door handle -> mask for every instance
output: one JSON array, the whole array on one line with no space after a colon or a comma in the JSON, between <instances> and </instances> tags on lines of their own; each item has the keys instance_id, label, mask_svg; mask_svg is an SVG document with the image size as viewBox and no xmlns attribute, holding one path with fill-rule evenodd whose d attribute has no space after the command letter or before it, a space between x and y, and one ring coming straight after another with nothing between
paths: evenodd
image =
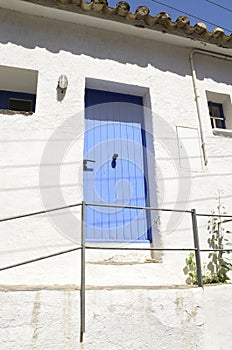
<instances>
[{"instance_id":1,"label":"door handle","mask_svg":"<svg viewBox=\"0 0 232 350\"><path fill-rule=\"evenodd\" d=\"M89 159L84 159L83 162L83 170L88 170L87 163L88 162L96 163L95 162L97 161Z\"/></svg>"},{"instance_id":2,"label":"door handle","mask_svg":"<svg viewBox=\"0 0 232 350\"><path fill-rule=\"evenodd\" d=\"M116 160L118 158L118 154L114 153L112 157L112 160Z\"/></svg>"},{"instance_id":3,"label":"door handle","mask_svg":"<svg viewBox=\"0 0 232 350\"><path fill-rule=\"evenodd\" d=\"M112 160L111 165L114 170L116 167L116 161L118 157L118 154L114 153L112 157Z\"/></svg>"}]
</instances>

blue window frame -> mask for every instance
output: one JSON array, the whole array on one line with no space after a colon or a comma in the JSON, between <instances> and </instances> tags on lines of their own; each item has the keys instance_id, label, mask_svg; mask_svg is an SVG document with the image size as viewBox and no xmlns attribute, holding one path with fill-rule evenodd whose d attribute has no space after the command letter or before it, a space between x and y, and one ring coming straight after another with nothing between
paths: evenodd
<instances>
[{"instance_id":1,"label":"blue window frame","mask_svg":"<svg viewBox=\"0 0 232 350\"><path fill-rule=\"evenodd\" d=\"M210 115L211 125L213 129L215 128L226 129L225 116L224 118L223 105L220 103L218 103L210 101L208 103L209 111Z\"/></svg>"},{"instance_id":2,"label":"blue window frame","mask_svg":"<svg viewBox=\"0 0 232 350\"><path fill-rule=\"evenodd\" d=\"M35 94L26 93L20 92L8 91L4 90L0 90L0 110L9 110L25 112L35 112L36 96Z\"/></svg>"}]
</instances>

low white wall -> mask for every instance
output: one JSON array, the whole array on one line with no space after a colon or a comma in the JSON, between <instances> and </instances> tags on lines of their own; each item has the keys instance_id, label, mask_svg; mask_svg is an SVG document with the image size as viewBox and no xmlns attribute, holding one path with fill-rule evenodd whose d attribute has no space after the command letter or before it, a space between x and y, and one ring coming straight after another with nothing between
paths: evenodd
<instances>
[{"instance_id":1,"label":"low white wall","mask_svg":"<svg viewBox=\"0 0 232 350\"><path fill-rule=\"evenodd\" d=\"M86 291L86 331L83 344L79 343L80 314L79 307L79 291L73 286L63 286L50 289L22 287L11 289L1 287L0 298L0 311L1 315L0 330L0 348L6 350L32 349L51 350L77 349L90 350L102 349L109 350L129 349L134 350L157 349L168 350L172 349L183 350L203 349L218 350L230 350L232 311L230 304L232 285L221 285L217 286L208 286L203 289L199 288L138 288L104 289L98 288Z\"/></svg>"},{"instance_id":2,"label":"low white wall","mask_svg":"<svg viewBox=\"0 0 232 350\"><path fill-rule=\"evenodd\" d=\"M232 330L232 305L231 300L232 284L223 286L222 285L205 287L204 291L205 315L205 349L216 350L226 350L231 348Z\"/></svg>"}]
</instances>

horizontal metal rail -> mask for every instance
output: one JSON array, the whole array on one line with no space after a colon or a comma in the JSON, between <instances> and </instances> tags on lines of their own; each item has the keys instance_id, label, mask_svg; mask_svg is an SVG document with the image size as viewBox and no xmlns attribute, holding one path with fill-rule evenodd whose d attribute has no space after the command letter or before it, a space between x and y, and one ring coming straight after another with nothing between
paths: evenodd
<instances>
[{"instance_id":1,"label":"horizontal metal rail","mask_svg":"<svg viewBox=\"0 0 232 350\"><path fill-rule=\"evenodd\" d=\"M192 213L192 211L184 210L166 209L150 207L127 206L123 205L106 204L88 203L82 202L83 203L77 203L55 208L29 213L11 217L0 219L0 223L3 222L29 217L48 213L75 207L81 206L85 203L85 206L104 207L116 208L129 209L152 210L174 212ZM133 251L188 251L195 251L196 253L197 248L160 248L144 247L140 248L132 247L126 247L104 246L105 247L97 246L85 246L86 249L93 250L110 250ZM75 248L63 251L32 259L0 268L0 271L2 271L13 268L36 262L42 260L54 257L82 249L82 245ZM232 249L197 249L201 252L212 252L216 251L220 252L231 252ZM196 212L196 216L205 216L224 217L228 217L231 219L232 215L228 215L204 214L197 214ZM226 220L220 223L226 223L232 220Z\"/></svg>"},{"instance_id":2,"label":"horizontal metal rail","mask_svg":"<svg viewBox=\"0 0 232 350\"><path fill-rule=\"evenodd\" d=\"M195 251L199 250L201 252L211 252L215 251L228 252L232 252L232 249L206 249L188 248L142 248L124 247L109 247L91 246L85 246L86 249L99 250L119 250L138 251Z\"/></svg>"},{"instance_id":3,"label":"horizontal metal rail","mask_svg":"<svg viewBox=\"0 0 232 350\"><path fill-rule=\"evenodd\" d=\"M140 248L118 247L110 247L90 246L85 246L85 249L94 250L109 250L140 251L196 251L196 248ZM82 249L82 245L78 247L59 252L36 258L21 262L7 266L0 268L0 271L2 271L22 266L28 264L40 261L46 259L69 253L72 252L77 251ZM232 252L232 249L200 249L200 252L210 252L219 251L228 252Z\"/></svg>"},{"instance_id":4,"label":"horizontal metal rail","mask_svg":"<svg viewBox=\"0 0 232 350\"><path fill-rule=\"evenodd\" d=\"M77 203L79 204L73 204L61 207L49 209L35 212L24 214L16 216L0 219L0 223L3 222L19 219L28 217L33 216L44 214L51 212L55 212L56 211L65 209L70 208L79 207L77 206L82 206L82 203Z\"/></svg>"},{"instance_id":5,"label":"horizontal metal rail","mask_svg":"<svg viewBox=\"0 0 232 350\"><path fill-rule=\"evenodd\" d=\"M106 204L89 203L84 204L87 206L100 207L119 208L123 209L144 210L157 211L172 212L187 213L191 214L191 210L190 210L169 209L150 207L122 205ZM75 203L77 204L72 204L65 206L54 208L39 211L30 213L23 214L15 216L0 219L0 223L3 222L29 217L48 213L75 207L82 206L82 203ZM219 217L232 218L232 216L232 215L218 214L210 214L196 213L196 216L217 217ZM231 220L227 220L221 223L225 223L231 221L232 221L232 219Z\"/></svg>"},{"instance_id":6,"label":"horizontal metal rail","mask_svg":"<svg viewBox=\"0 0 232 350\"><path fill-rule=\"evenodd\" d=\"M95 250L116 250L141 251L194 251L197 249L195 248L148 248L124 247L109 247L91 246L85 246L86 249Z\"/></svg>"},{"instance_id":7,"label":"horizontal metal rail","mask_svg":"<svg viewBox=\"0 0 232 350\"><path fill-rule=\"evenodd\" d=\"M115 208L127 209L144 210L159 211L174 212L191 213L191 210L187 210L171 209L164 209L152 207L135 206L123 205L106 204L90 203L86 202L86 206L100 207Z\"/></svg>"},{"instance_id":8,"label":"horizontal metal rail","mask_svg":"<svg viewBox=\"0 0 232 350\"><path fill-rule=\"evenodd\" d=\"M82 249L81 245L80 247L73 248L68 250L58 252L50 254L45 256L39 257L25 261L18 263L13 264L5 267L0 268L0 271L2 271L18 267L28 264L36 262L50 258L65 254Z\"/></svg>"},{"instance_id":9,"label":"horizontal metal rail","mask_svg":"<svg viewBox=\"0 0 232 350\"><path fill-rule=\"evenodd\" d=\"M161 208L149 207L137 206L121 205L107 204L94 203L90 203L86 202L86 206L99 207L119 208L124 209L147 210L156 211L173 212L188 213L192 213L192 211L191 210L171 209ZM201 213L196 213L196 216L216 217L219 217L232 218L232 213L231 215L227 214L219 214L207 213L209 214ZM229 219L228 222L230 221Z\"/></svg>"},{"instance_id":10,"label":"horizontal metal rail","mask_svg":"<svg viewBox=\"0 0 232 350\"><path fill-rule=\"evenodd\" d=\"M225 220L218 223L218 225L224 224L225 223L232 222L232 219L228 220Z\"/></svg>"},{"instance_id":11,"label":"horizontal metal rail","mask_svg":"<svg viewBox=\"0 0 232 350\"><path fill-rule=\"evenodd\" d=\"M208 214L200 213L196 213L196 216L201 216L205 217L203 216L210 217L221 217L228 218L232 218L232 215L224 214ZM232 220L227 220L230 221Z\"/></svg>"},{"instance_id":12,"label":"horizontal metal rail","mask_svg":"<svg viewBox=\"0 0 232 350\"><path fill-rule=\"evenodd\" d=\"M216 251L221 252L232 252L232 249L228 249L224 248L226 249L200 249L200 252L212 252Z\"/></svg>"}]
</instances>

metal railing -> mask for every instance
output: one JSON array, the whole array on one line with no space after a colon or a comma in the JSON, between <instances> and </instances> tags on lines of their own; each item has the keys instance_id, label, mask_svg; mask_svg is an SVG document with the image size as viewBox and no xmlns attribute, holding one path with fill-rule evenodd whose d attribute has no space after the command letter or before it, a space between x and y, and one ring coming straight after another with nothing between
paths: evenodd
<instances>
[{"instance_id":1,"label":"metal railing","mask_svg":"<svg viewBox=\"0 0 232 350\"><path fill-rule=\"evenodd\" d=\"M81 206L81 242L80 246L70 249L32 259L0 268L0 272L6 270L53 257L69 253L74 251L81 250L81 270L80 293L80 342L83 342L83 338L85 331L85 315L86 311L85 304L85 300L86 284L85 279L86 275L85 271L86 263L86 249L109 250L136 251L193 251L195 254L197 278L198 287L203 287L203 283L201 263L201 252L212 252L216 251L225 252L231 252L232 249L200 249L198 229L197 217L210 217L231 218L220 223L224 223L232 221L232 215L208 214L196 213L195 209L190 210L168 209L149 207L122 205L88 203L84 201L83 202L46 210L34 212L6 218L0 219L0 223L20 219L49 213L66 209L69 209ZM194 247L190 248L162 248L144 247L140 248L136 247L128 247L96 246L92 245L90 246L86 245L86 206L97 207L101 207L123 209L132 209L150 211L187 213L191 215L192 227Z\"/></svg>"}]
</instances>

